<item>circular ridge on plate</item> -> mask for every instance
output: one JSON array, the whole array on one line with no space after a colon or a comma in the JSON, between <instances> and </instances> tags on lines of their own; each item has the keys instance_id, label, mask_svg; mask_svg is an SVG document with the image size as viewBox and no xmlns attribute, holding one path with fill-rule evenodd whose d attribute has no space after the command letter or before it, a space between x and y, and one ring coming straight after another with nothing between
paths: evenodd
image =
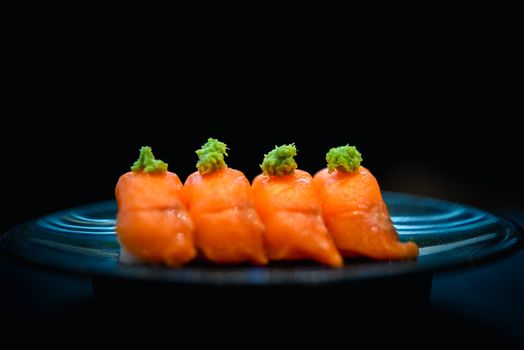
<instances>
[{"instance_id":1,"label":"circular ridge on plate","mask_svg":"<svg viewBox=\"0 0 524 350\"><path fill-rule=\"evenodd\" d=\"M96 211L91 210L92 206L86 206L72 209L68 211L63 211L45 216L37 220L36 224L40 227L47 230L65 233L84 234L104 234L115 235L115 217L117 209L116 203L112 201L108 201L99 204Z\"/></svg>"},{"instance_id":2,"label":"circular ridge on plate","mask_svg":"<svg viewBox=\"0 0 524 350\"><path fill-rule=\"evenodd\" d=\"M395 211L390 210L393 223L400 235L408 232L412 234L416 234L435 233L435 226L438 225L440 231L451 233L456 230L473 229L480 226L492 223L497 220L494 216L485 212L449 203L446 211L434 213L434 206L428 206L432 213L422 212L417 214L407 215L397 215ZM43 228L63 232L82 234L115 234L115 219L117 208L114 202L110 201L99 204L96 211L92 211L90 206L84 207L74 208L68 211L59 212L45 216L37 221L37 225ZM391 204L399 204L392 199L385 193L385 197L391 208Z\"/></svg>"}]
</instances>

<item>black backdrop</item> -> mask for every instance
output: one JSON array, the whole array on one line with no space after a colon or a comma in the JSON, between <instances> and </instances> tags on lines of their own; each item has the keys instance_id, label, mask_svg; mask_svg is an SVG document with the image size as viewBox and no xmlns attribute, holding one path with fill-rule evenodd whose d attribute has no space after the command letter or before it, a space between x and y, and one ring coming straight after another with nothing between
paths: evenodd
<instances>
[{"instance_id":1,"label":"black backdrop","mask_svg":"<svg viewBox=\"0 0 524 350\"><path fill-rule=\"evenodd\" d=\"M516 71L521 34L514 8L423 5L417 7L392 5L370 7L354 6L342 8L284 4L179 4L162 7L154 5L75 3L56 6L46 3L22 10L21 14L2 22L7 34L7 74L15 78L3 100L14 109L2 116L2 179L5 206L1 230L24 220L56 210L110 198L119 175L129 169L141 145L152 145L157 157L167 161L183 180L194 169L195 151L209 136L221 139L230 146L229 166L243 170L250 179L258 173L262 156L276 144L295 142L299 150L298 166L313 173L324 165L324 154L330 147L347 143L357 145L364 157L364 164L375 173L384 189L418 193L464 202L490 209L521 205L520 134L516 121L522 114Z\"/></svg>"}]
</instances>

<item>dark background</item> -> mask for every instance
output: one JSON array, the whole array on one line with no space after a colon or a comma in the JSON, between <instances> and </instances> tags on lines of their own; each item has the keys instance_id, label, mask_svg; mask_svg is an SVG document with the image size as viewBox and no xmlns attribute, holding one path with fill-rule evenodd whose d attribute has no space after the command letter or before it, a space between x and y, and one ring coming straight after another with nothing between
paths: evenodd
<instances>
[{"instance_id":1,"label":"dark background","mask_svg":"<svg viewBox=\"0 0 524 350\"><path fill-rule=\"evenodd\" d=\"M383 189L422 194L466 203L497 212L516 213L523 209L521 178L521 132L516 123L522 115L521 81L517 79L518 53L522 35L516 9L499 5L412 5L350 6L232 3L228 5L200 3L163 5L73 3L56 5L45 3L28 7L0 22L5 33L7 92L2 98L7 108L1 123L3 216L0 222L2 232L15 224L58 210L111 198L118 176L128 170L142 145L152 145L155 155L169 163L169 168L183 179L195 169L195 150L209 137L219 138L230 146L228 165L243 170L251 180L258 172L263 155L277 144L296 142L299 167L313 173L324 166L324 155L330 147L348 143L357 146L364 158L364 164L376 175ZM19 297L33 285L23 279L13 293L23 304L35 296ZM511 321L508 304L502 308L500 320ZM448 292L456 287L448 280L438 288ZM475 292L487 286L473 283L466 291Z\"/></svg>"},{"instance_id":2,"label":"dark background","mask_svg":"<svg viewBox=\"0 0 524 350\"><path fill-rule=\"evenodd\" d=\"M137 156L140 145L151 145L157 157L167 161L183 180L195 167L195 151L209 136L223 140L230 148L229 166L243 170L250 179L258 173L262 156L276 144L295 142L299 150L298 166L313 173L325 165L324 155L330 147L348 143L357 146L364 156L364 165L375 173L384 189L419 193L472 204L488 209L521 205L520 166L520 131L514 123L521 114L516 67L520 33L516 13L512 8L426 5L410 6L341 7L273 4L178 4L167 7L123 4L80 4L34 5L18 17L4 23L8 36L9 73L16 78L4 101L16 107L2 121L4 203L8 204L1 224L4 229L26 219L68 207L111 198L118 176L127 170Z\"/></svg>"}]
</instances>

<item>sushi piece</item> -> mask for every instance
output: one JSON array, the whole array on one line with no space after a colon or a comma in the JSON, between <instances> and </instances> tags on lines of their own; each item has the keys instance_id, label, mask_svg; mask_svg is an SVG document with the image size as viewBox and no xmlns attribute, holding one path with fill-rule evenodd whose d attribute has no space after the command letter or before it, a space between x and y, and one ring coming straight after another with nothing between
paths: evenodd
<instances>
[{"instance_id":1,"label":"sushi piece","mask_svg":"<svg viewBox=\"0 0 524 350\"><path fill-rule=\"evenodd\" d=\"M187 179L184 186L186 191L189 211L195 225L196 245L203 254L205 258L216 263L233 263L250 262L257 265L267 264L268 260L265 253L263 235L264 227L254 208L250 195L250 183L242 172L228 167L224 160L226 154L226 144L210 137L203 147L196 151L199 159L197 163L197 171L191 174Z\"/></svg>"},{"instance_id":2,"label":"sushi piece","mask_svg":"<svg viewBox=\"0 0 524 350\"><path fill-rule=\"evenodd\" d=\"M118 209L116 232L120 243L126 255L130 255L140 261L161 263L171 266L177 266L188 262L196 256L196 250L193 238L194 227L184 202L184 191L182 183L175 173L167 171L167 164L154 158L151 147L141 147L139 159L131 166L131 171L124 174L119 178L115 191Z\"/></svg>"},{"instance_id":3,"label":"sushi piece","mask_svg":"<svg viewBox=\"0 0 524 350\"><path fill-rule=\"evenodd\" d=\"M334 242L323 221L320 201L314 187L312 176L305 171L297 169L297 165L293 157L297 154L294 144L277 147L265 155L261 168L263 172L254 179L252 186L252 194L256 209L266 228L265 235L268 258L272 260L300 260L307 259L314 260L329 266L338 267L343 265L342 257L337 250Z\"/></svg>"},{"instance_id":4,"label":"sushi piece","mask_svg":"<svg viewBox=\"0 0 524 350\"><path fill-rule=\"evenodd\" d=\"M419 252L417 245L413 242L401 243L392 222L386 205L382 197L378 182L368 169L361 166L362 157L355 147L349 145L333 148L326 154L327 168L320 170L314 177L314 183L322 204L324 220L333 237L340 252L345 256L361 255L379 260L400 259L409 259L416 258Z\"/></svg>"}]
</instances>

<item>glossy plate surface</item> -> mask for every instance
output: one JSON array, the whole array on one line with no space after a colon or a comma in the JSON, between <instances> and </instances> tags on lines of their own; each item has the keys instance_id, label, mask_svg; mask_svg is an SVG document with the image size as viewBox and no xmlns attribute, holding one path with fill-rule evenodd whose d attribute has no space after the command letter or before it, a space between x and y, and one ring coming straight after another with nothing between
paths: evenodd
<instances>
[{"instance_id":1,"label":"glossy plate surface","mask_svg":"<svg viewBox=\"0 0 524 350\"><path fill-rule=\"evenodd\" d=\"M154 280L201 284L317 284L386 277L416 272L431 271L461 266L473 265L486 259L498 257L519 248L523 241L522 231L520 227L508 220L490 213L467 206L430 198L384 191L384 197L401 241L412 240L420 246L420 257L414 261L379 262L362 259L347 259L343 269L332 269L308 262L273 263L266 267L238 266L218 266L202 263L195 263L179 268L123 263L119 258L120 248L114 230L116 207L115 201L102 202L59 212L19 225L0 237L1 246L13 255L35 264L65 271L95 275L147 280Z\"/></svg>"}]
</instances>

